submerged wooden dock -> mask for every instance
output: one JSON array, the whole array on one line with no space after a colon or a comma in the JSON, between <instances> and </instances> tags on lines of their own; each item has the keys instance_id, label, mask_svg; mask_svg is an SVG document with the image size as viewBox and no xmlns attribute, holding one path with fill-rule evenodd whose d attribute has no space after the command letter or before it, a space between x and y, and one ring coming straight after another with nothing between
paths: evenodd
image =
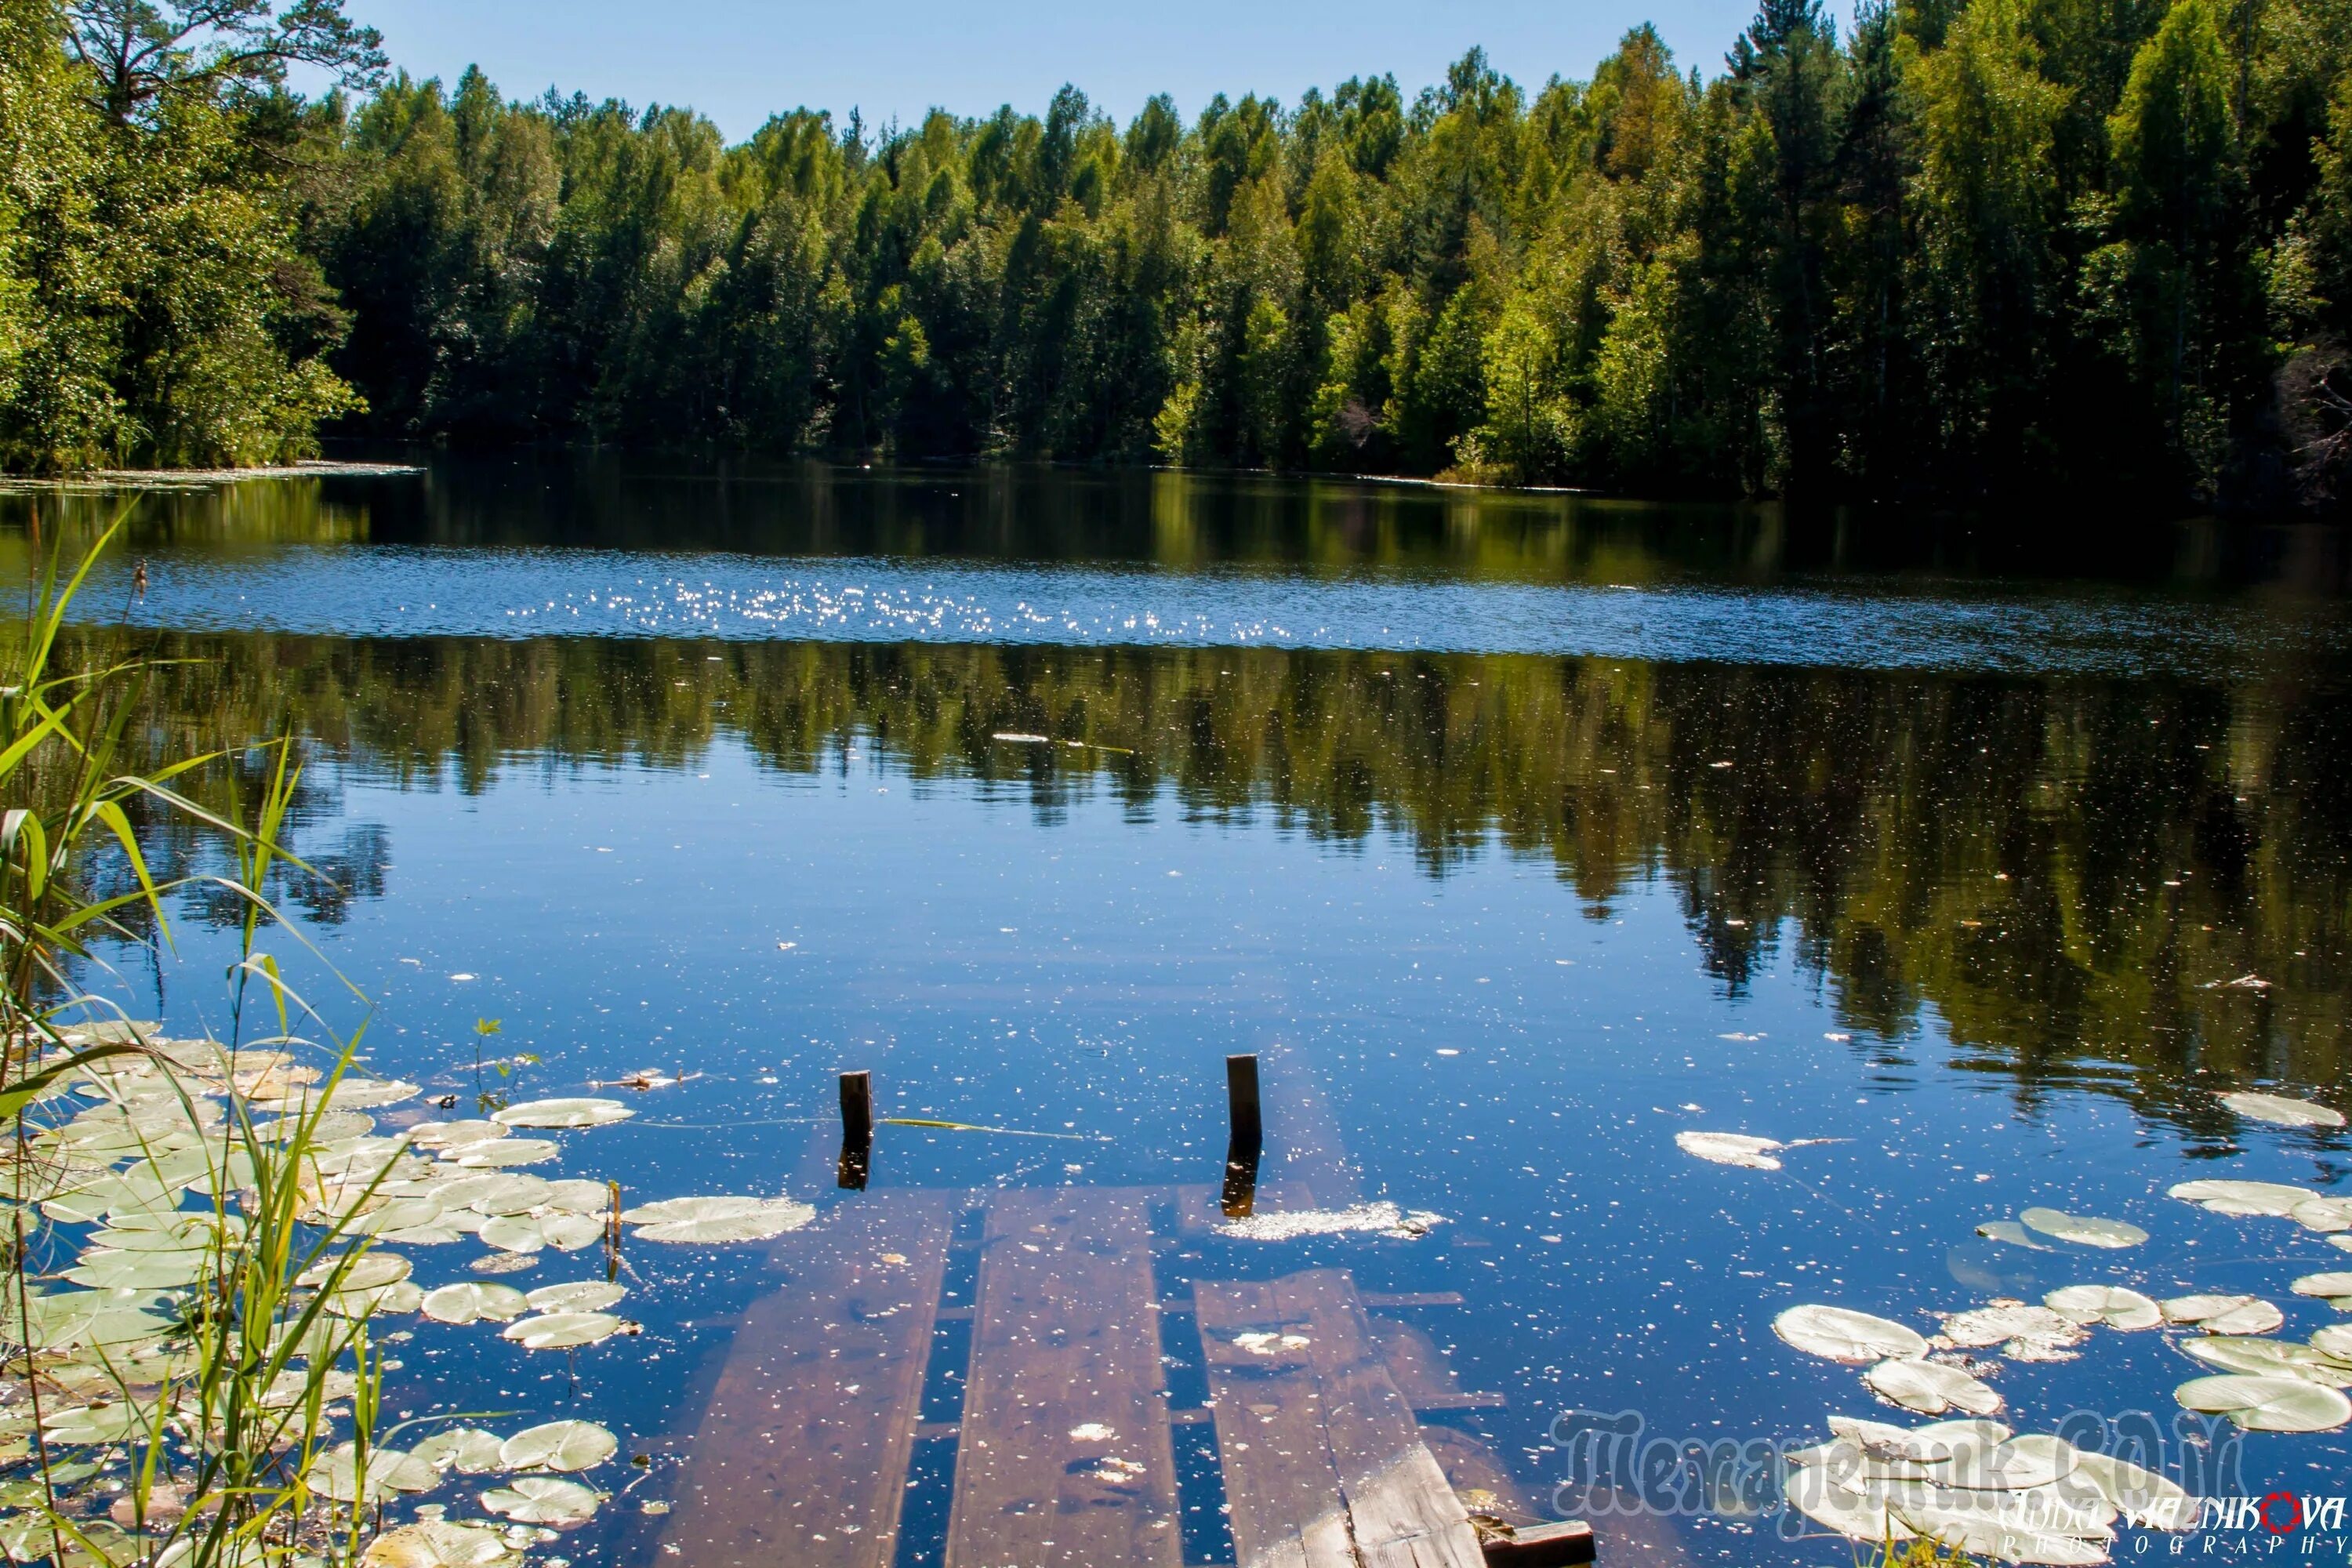
<instances>
[{"instance_id":1,"label":"submerged wooden dock","mask_svg":"<svg viewBox=\"0 0 2352 1568\"><path fill-rule=\"evenodd\" d=\"M1344 1269L1312 1269L1269 1280L1199 1281L1188 1300L1160 1300L1153 1247L1201 1230L1217 1215L1214 1189L1058 1187L966 1194L889 1190L850 1197L822 1226L780 1239L774 1255L784 1282L751 1309L713 1384L656 1559L679 1568L892 1568L919 1437L953 1443L944 1568L1187 1568L1174 1429L1209 1423L1239 1568L1482 1568L1488 1561L1547 1563L1591 1561L1591 1537L1570 1526L1483 1542L1472 1514L1516 1512L1507 1469L1476 1436L1422 1418L1498 1401L1462 1391L1425 1334L1389 1318ZM941 1322L969 1319L971 1352L958 1420L922 1425L926 1371ZM1210 1395L1198 1408L1174 1409L1162 1352L1195 1335ZM942 1300L960 1225L967 1235L978 1210L977 1298L968 1305ZM1396 1299L1395 1310L1450 1299Z\"/></svg>"}]
</instances>

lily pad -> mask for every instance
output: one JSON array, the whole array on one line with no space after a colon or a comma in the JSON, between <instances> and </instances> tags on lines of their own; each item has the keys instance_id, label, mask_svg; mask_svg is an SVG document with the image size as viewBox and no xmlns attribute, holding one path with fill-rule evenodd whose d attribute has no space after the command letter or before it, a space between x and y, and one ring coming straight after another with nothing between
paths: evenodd
<instances>
[{"instance_id":1,"label":"lily pad","mask_svg":"<svg viewBox=\"0 0 2352 1568\"><path fill-rule=\"evenodd\" d=\"M1823 1305L1804 1305L1787 1310L1773 1320L1773 1330L1784 1342L1803 1352L1856 1365L1888 1359L1915 1359L1924 1355L1928 1348L1923 1337L1904 1324L1858 1311Z\"/></svg>"},{"instance_id":2,"label":"lily pad","mask_svg":"<svg viewBox=\"0 0 2352 1568\"><path fill-rule=\"evenodd\" d=\"M2276 1125L2334 1128L2347 1125L2343 1113L2313 1101L2253 1092L2235 1092L2220 1095L2221 1102L2242 1116Z\"/></svg>"},{"instance_id":3,"label":"lily pad","mask_svg":"<svg viewBox=\"0 0 2352 1568\"><path fill-rule=\"evenodd\" d=\"M2167 1190L2169 1196L2198 1205L2210 1212L2236 1216L2290 1216L2299 1205L2317 1195L2303 1188L2278 1184L2223 1179L2204 1179L2178 1184Z\"/></svg>"},{"instance_id":4,"label":"lily pad","mask_svg":"<svg viewBox=\"0 0 2352 1568\"><path fill-rule=\"evenodd\" d=\"M545 1247L546 1240L538 1219L526 1215L501 1215L490 1219L478 1229L479 1239L485 1244L504 1251L519 1253L535 1252Z\"/></svg>"},{"instance_id":5,"label":"lily pad","mask_svg":"<svg viewBox=\"0 0 2352 1568\"><path fill-rule=\"evenodd\" d=\"M486 1510L522 1523L561 1526L581 1523L591 1518L603 1500L602 1495L585 1485L551 1477L528 1476L516 1479L512 1485L482 1493L481 1501Z\"/></svg>"},{"instance_id":6,"label":"lily pad","mask_svg":"<svg viewBox=\"0 0 2352 1568\"><path fill-rule=\"evenodd\" d=\"M409 1139L418 1148L435 1150L455 1150L504 1139L509 1135L509 1130L502 1124L491 1120L462 1120L449 1122L418 1122L407 1130Z\"/></svg>"},{"instance_id":7,"label":"lily pad","mask_svg":"<svg viewBox=\"0 0 2352 1568\"><path fill-rule=\"evenodd\" d=\"M440 1478L434 1467L402 1450L378 1447L369 1450L365 1466L366 1501L378 1501L394 1493L428 1491L437 1485ZM362 1484L357 1450L351 1443L337 1446L315 1463L308 1477L311 1489L338 1502L359 1501Z\"/></svg>"},{"instance_id":8,"label":"lily pad","mask_svg":"<svg viewBox=\"0 0 2352 1568\"><path fill-rule=\"evenodd\" d=\"M2187 1409L2225 1415L2241 1427L2249 1430L2306 1433L2336 1429L2352 1419L2352 1402L2341 1391L2297 1378L2234 1374L2225 1374L2191 1379L2176 1388L2176 1398Z\"/></svg>"},{"instance_id":9,"label":"lily pad","mask_svg":"<svg viewBox=\"0 0 2352 1568\"><path fill-rule=\"evenodd\" d=\"M340 1290L363 1290L389 1285L409 1278L413 1266L410 1259L397 1254L372 1249L351 1262L335 1287ZM313 1266L296 1278L299 1285L314 1288L325 1285L333 1276L338 1260L332 1259Z\"/></svg>"},{"instance_id":10,"label":"lily pad","mask_svg":"<svg viewBox=\"0 0 2352 1568\"><path fill-rule=\"evenodd\" d=\"M493 1119L504 1126L541 1129L574 1129L605 1125L626 1120L636 1114L634 1110L616 1100L591 1098L539 1100L496 1111Z\"/></svg>"},{"instance_id":11,"label":"lily pad","mask_svg":"<svg viewBox=\"0 0 2352 1568\"><path fill-rule=\"evenodd\" d=\"M2030 1228L2062 1240L2102 1248L2117 1249L2141 1245L2148 1239L2148 1233L2135 1226L2111 1219L2073 1215L2046 1206L2023 1210L2019 1218Z\"/></svg>"},{"instance_id":12,"label":"lily pad","mask_svg":"<svg viewBox=\"0 0 2352 1568\"><path fill-rule=\"evenodd\" d=\"M506 1439L499 1457L504 1468L519 1470L538 1469L574 1472L593 1468L611 1458L617 1450L617 1438L607 1429L593 1423L578 1420L562 1420L528 1428Z\"/></svg>"},{"instance_id":13,"label":"lily pad","mask_svg":"<svg viewBox=\"0 0 2352 1568\"><path fill-rule=\"evenodd\" d=\"M2170 1531L2187 1531L2195 1524L2199 1510L2196 1499L2172 1480L2134 1463L2086 1449L2078 1454L2078 1473L2089 1480L2133 1524Z\"/></svg>"},{"instance_id":14,"label":"lily pad","mask_svg":"<svg viewBox=\"0 0 2352 1568\"><path fill-rule=\"evenodd\" d=\"M441 1431L419 1442L411 1451L414 1458L434 1466L436 1470L455 1469L461 1474L482 1474L495 1472L504 1467L500 1457L502 1443L496 1434L479 1428L457 1427Z\"/></svg>"},{"instance_id":15,"label":"lily pad","mask_svg":"<svg viewBox=\"0 0 2352 1568\"><path fill-rule=\"evenodd\" d=\"M2305 1229L2318 1234L2330 1234L2352 1231L2352 1196L2315 1196L2296 1205L2290 1213L2290 1217Z\"/></svg>"},{"instance_id":16,"label":"lily pad","mask_svg":"<svg viewBox=\"0 0 2352 1568\"><path fill-rule=\"evenodd\" d=\"M1976 1493L1929 1489L1896 1496L1890 1511L1914 1532L1933 1538L1948 1551L2014 1563L2060 1565L2063 1568L2105 1563L2109 1560L2105 1533L2080 1534L2049 1526L2044 1519L2065 1517L2059 1507L2021 1502L2004 1507Z\"/></svg>"},{"instance_id":17,"label":"lily pad","mask_svg":"<svg viewBox=\"0 0 2352 1568\"><path fill-rule=\"evenodd\" d=\"M1977 1415L1989 1415L2002 1408L2002 1396L1992 1387L1958 1367L1922 1360L1887 1359L1868 1369L1863 1379L1874 1394L1904 1408L1932 1416L1956 1408Z\"/></svg>"},{"instance_id":18,"label":"lily pad","mask_svg":"<svg viewBox=\"0 0 2352 1568\"><path fill-rule=\"evenodd\" d=\"M106 1404L65 1408L47 1416L42 1425L42 1435L50 1442L71 1446L119 1443L144 1437L152 1432L156 1410L130 1400L116 1400Z\"/></svg>"},{"instance_id":19,"label":"lily pad","mask_svg":"<svg viewBox=\"0 0 2352 1568\"><path fill-rule=\"evenodd\" d=\"M1780 1170L1783 1163L1773 1155L1789 1145L1773 1139L1735 1133L1687 1131L1676 1133L1675 1143L1685 1153L1711 1163L1762 1170Z\"/></svg>"},{"instance_id":20,"label":"lily pad","mask_svg":"<svg viewBox=\"0 0 2352 1568\"><path fill-rule=\"evenodd\" d=\"M600 1311L618 1302L627 1295L627 1289L617 1284L601 1281L577 1281L541 1287L529 1292L528 1304L533 1310L551 1313L561 1311Z\"/></svg>"},{"instance_id":21,"label":"lily pad","mask_svg":"<svg viewBox=\"0 0 2352 1568\"><path fill-rule=\"evenodd\" d=\"M1974 1348L2021 1340L2053 1347L2066 1347L2085 1338L2083 1329L2067 1317L2048 1307L2030 1305L2021 1301L2000 1301L1986 1307L1948 1315L1943 1321L1943 1334L1958 1347Z\"/></svg>"},{"instance_id":22,"label":"lily pad","mask_svg":"<svg viewBox=\"0 0 2352 1568\"><path fill-rule=\"evenodd\" d=\"M415 1312L421 1307L424 1294L421 1287L413 1280L404 1279L389 1285L371 1289L338 1291L325 1298L322 1310L334 1315L349 1319L360 1319L377 1315Z\"/></svg>"},{"instance_id":23,"label":"lily pad","mask_svg":"<svg viewBox=\"0 0 2352 1568\"><path fill-rule=\"evenodd\" d=\"M2169 1299L2158 1304L2168 1322L2196 1325L2209 1334L2259 1335L2273 1331L2284 1324L2284 1314L2276 1306L2259 1298L2246 1295L2206 1294Z\"/></svg>"},{"instance_id":24,"label":"lily pad","mask_svg":"<svg viewBox=\"0 0 2352 1568\"><path fill-rule=\"evenodd\" d=\"M2336 1324L2319 1330L2311 1336L2309 1342L2323 1353L2339 1360L2352 1361L2352 1324Z\"/></svg>"},{"instance_id":25,"label":"lily pad","mask_svg":"<svg viewBox=\"0 0 2352 1568\"><path fill-rule=\"evenodd\" d=\"M608 1213L611 1206L611 1192L605 1183L582 1178L550 1181L539 1206L568 1214L603 1215Z\"/></svg>"},{"instance_id":26,"label":"lily pad","mask_svg":"<svg viewBox=\"0 0 2352 1568\"><path fill-rule=\"evenodd\" d=\"M2042 1251L2054 1250L2039 1240L2023 1226L2013 1220L2001 1220L1982 1224L1976 1227L1976 1234L1990 1240Z\"/></svg>"},{"instance_id":27,"label":"lily pad","mask_svg":"<svg viewBox=\"0 0 2352 1568\"><path fill-rule=\"evenodd\" d=\"M621 1331L624 1321L606 1313L572 1311L533 1316L508 1325L500 1337L520 1343L527 1349L565 1349L596 1343Z\"/></svg>"},{"instance_id":28,"label":"lily pad","mask_svg":"<svg viewBox=\"0 0 2352 1568\"><path fill-rule=\"evenodd\" d=\"M2179 1346L2185 1354L2222 1371L2258 1376L2292 1377L2336 1388L2352 1387L2352 1365L2336 1360L2313 1346L2256 1336L2209 1335L2187 1340Z\"/></svg>"},{"instance_id":29,"label":"lily pad","mask_svg":"<svg viewBox=\"0 0 2352 1568\"><path fill-rule=\"evenodd\" d=\"M2099 1324L2126 1331L2156 1328L2164 1319L2158 1302L2136 1290L2119 1287L2086 1285L2068 1287L2049 1292L2042 1304L2074 1322L2085 1325Z\"/></svg>"},{"instance_id":30,"label":"lily pad","mask_svg":"<svg viewBox=\"0 0 2352 1568\"><path fill-rule=\"evenodd\" d=\"M335 1109L355 1110L379 1108L398 1103L420 1093L420 1085L404 1080L362 1079L346 1076L335 1084L330 1101Z\"/></svg>"},{"instance_id":31,"label":"lily pad","mask_svg":"<svg viewBox=\"0 0 2352 1568\"><path fill-rule=\"evenodd\" d=\"M680 1243L719 1243L761 1240L799 1229L815 1216L813 1206L789 1199L717 1196L668 1199L628 1210L620 1217L639 1226L635 1237L645 1240Z\"/></svg>"},{"instance_id":32,"label":"lily pad","mask_svg":"<svg viewBox=\"0 0 2352 1568\"><path fill-rule=\"evenodd\" d=\"M522 1292L511 1287L491 1283L467 1281L444 1285L425 1293L420 1304L425 1316L436 1321L459 1325L484 1320L504 1322L521 1317L529 1306Z\"/></svg>"},{"instance_id":33,"label":"lily pad","mask_svg":"<svg viewBox=\"0 0 2352 1568\"><path fill-rule=\"evenodd\" d=\"M373 1539L360 1558L362 1568L522 1568L523 1553L508 1545L500 1531L493 1528L436 1520L399 1526Z\"/></svg>"},{"instance_id":34,"label":"lily pad","mask_svg":"<svg viewBox=\"0 0 2352 1568\"><path fill-rule=\"evenodd\" d=\"M464 1169L499 1169L541 1163L556 1158L561 1147L552 1141L533 1139L509 1138L495 1142L467 1145L463 1149L443 1154L445 1159L454 1158L454 1163Z\"/></svg>"},{"instance_id":35,"label":"lily pad","mask_svg":"<svg viewBox=\"0 0 2352 1568\"><path fill-rule=\"evenodd\" d=\"M2290 1288L2296 1294L2327 1299L2352 1298L2352 1271L2333 1271L2306 1275L2294 1279Z\"/></svg>"}]
</instances>

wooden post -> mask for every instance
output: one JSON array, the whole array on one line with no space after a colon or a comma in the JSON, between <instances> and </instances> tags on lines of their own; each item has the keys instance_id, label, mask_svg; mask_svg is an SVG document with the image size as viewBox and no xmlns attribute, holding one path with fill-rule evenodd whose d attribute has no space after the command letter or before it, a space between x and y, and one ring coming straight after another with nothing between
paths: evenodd
<instances>
[{"instance_id":1,"label":"wooden post","mask_svg":"<svg viewBox=\"0 0 2352 1568\"><path fill-rule=\"evenodd\" d=\"M1260 1156L1260 1143L1255 1140L1244 1141L1237 1134L1229 1143L1225 1171L1220 1196L1220 1210L1227 1219L1247 1218L1253 1214Z\"/></svg>"},{"instance_id":2,"label":"wooden post","mask_svg":"<svg viewBox=\"0 0 2352 1568\"><path fill-rule=\"evenodd\" d=\"M839 1097L845 1144L866 1144L871 1142L873 1125L871 1076L868 1071L842 1072L839 1080Z\"/></svg>"},{"instance_id":3,"label":"wooden post","mask_svg":"<svg viewBox=\"0 0 2352 1568\"><path fill-rule=\"evenodd\" d=\"M840 1074L839 1091L843 1136L837 1168L837 1186L845 1190L864 1191L869 1180L873 1122L870 1072L860 1070Z\"/></svg>"},{"instance_id":4,"label":"wooden post","mask_svg":"<svg viewBox=\"0 0 2352 1568\"><path fill-rule=\"evenodd\" d=\"M1234 1054L1227 1057L1227 1077L1232 1143L1256 1149L1262 1142L1258 1068L1258 1058L1254 1054Z\"/></svg>"}]
</instances>

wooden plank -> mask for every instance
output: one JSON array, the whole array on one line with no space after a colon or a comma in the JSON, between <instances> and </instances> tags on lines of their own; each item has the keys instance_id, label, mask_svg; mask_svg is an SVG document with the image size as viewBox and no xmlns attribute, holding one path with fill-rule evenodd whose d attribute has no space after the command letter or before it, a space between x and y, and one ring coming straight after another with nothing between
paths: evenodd
<instances>
[{"instance_id":1,"label":"wooden plank","mask_svg":"<svg viewBox=\"0 0 2352 1568\"><path fill-rule=\"evenodd\" d=\"M1172 1448L1150 1248L1149 1205L1163 1193L1146 1189L1065 1188L1003 1193L990 1206L979 1277L977 1309L946 1555L947 1568L1091 1568L1114 1563L1181 1568L1181 1548Z\"/></svg>"},{"instance_id":2,"label":"wooden plank","mask_svg":"<svg viewBox=\"0 0 2352 1568\"><path fill-rule=\"evenodd\" d=\"M1310 1270L1266 1282L1201 1282L1194 1289L1237 1553L1242 1568L1284 1563L1317 1568L1481 1568L1475 1533L1421 1434L1344 1270Z\"/></svg>"},{"instance_id":3,"label":"wooden plank","mask_svg":"<svg viewBox=\"0 0 2352 1568\"><path fill-rule=\"evenodd\" d=\"M737 1568L758 1563L792 1563L798 1568L887 1568L891 1562L957 1196L932 1191L876 1194L843 1204L811 1229L781 1239L772 1254L787 1278L746 1313L705 1408L656 1561L678 1568Z\"/></svg>"},{"instance_id":4,"label":"wooden plank","mask_svg":"<svg viewBox=\"0 0 2352 1568\"><path fill-rule=\"evenodd\" d=\"M1415 1413L1501 1407L1507 1403L1500 1394L1465 1390L1445 1356L1427 1335L1413 1325L1375 1317L1369 1322L1392 1381Z\"/></svg>"}]
</instances>

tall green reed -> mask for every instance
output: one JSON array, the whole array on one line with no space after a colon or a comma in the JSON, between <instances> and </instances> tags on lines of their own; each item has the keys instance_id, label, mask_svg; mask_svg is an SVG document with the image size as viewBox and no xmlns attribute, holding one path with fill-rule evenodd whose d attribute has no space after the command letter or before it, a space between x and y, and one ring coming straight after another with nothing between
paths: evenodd
<instances>
[{"instance_id":1,"label":"tall green reed","mask_svg":"<svg viewBox=\"0 0 2352 1568\"><path fill-rule=\"evenodd\" d=\"M368 1527L368 1468L382 1367L368 1333L366 1298L341 1291L368 1242L351 1234L352 1216L374 1196L382 1170L355 1187L325 1160L319 1130L360 1041L339 1037L259 942L266 930L287 931L265 892L280 868L314 875L282 847L302 771L290 738L257 748L265 764L252 802L203 805L182 782L226 758L221 752L149 762L132 755L148 661L103 636L78 659L60 656L60 638L98 562L123 528L119 515L68 570L61 549L39 552L0 691L0 1122L6 1131L6 1301L0 1305L0 1375L16 1373L26 1404L26 1454L0 1470L0 1493L21 1505L0 1543L16 1560L195 1568L352 1558ZM210 882L242 910L226 1041L163 1042L79 982L105 969L104 949L170 945L169 897L190 881ZM110 1341L95 1292L50 1291L48 1265L77 1244L58 1225L99 1218L120 1241L158 1237L190 1252L185 1287L156 1299L163 1312ZM156 1203L93 1209L116 1163L76 1162L67 1113L86 1104L73 1091L93 1091L121 1109L134 1131L126 1171L155 1173ZM178 816L227 847L230 871L158 880L142 853L133 813ZM201 1153L194 1185L210 1199L194 1212L163 1195L164 1162ZM309 1051L327 1063L313 1083L288 1068L287 1056ZM92 1433L125 1477L108 1476L89 1456ZM111 856L121 891L100 888L92 870ZM341 1421L351 1435L341 1462L327 1450ZM263 1122L255 1102L274 1101L279 1115Z\"/></svg>"}]
</instances>

